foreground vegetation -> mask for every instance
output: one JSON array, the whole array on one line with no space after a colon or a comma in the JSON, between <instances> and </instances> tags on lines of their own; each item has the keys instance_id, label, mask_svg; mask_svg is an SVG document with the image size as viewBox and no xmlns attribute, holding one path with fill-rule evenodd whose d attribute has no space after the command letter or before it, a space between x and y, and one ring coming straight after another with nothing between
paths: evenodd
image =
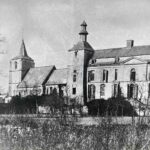
<instances>
[{"instance_id":1,"label":"foreground vegetation","mask_svg":"<svg viewBox=\"0 0 150 150\"><path fill-rule=\"evenodd\" d=\"M150 146L150 129L148 125L140 124L124 125L112 124L110 118L106 118L100 122L98 126L83 126L75 125L74 122L66 122L64 118L58 118L51 122L47 120L43 121L39 121L28 118L22 118L16 117L18 118L13 118L8 120L4 118L4 119L0 121L1 125L0 126L0 150L60 150L118 150L148 150Z\"/></svg>"},{"instance_id":2,"label":"foreground vegetation","mask_svg":"<svg viewBox=\"0 0 150 150\"><path fill-rule=\"evenodd\" d=\"M19 96L14 97L10 103L6 105L1 105L0 113L2 114L6 113L7 114L26 114L27 117L19 117L19 115L11 118L0 118L0 150L65 150L148 150L150 146L150 129L149 122L145 125L143 122L135 123L133 118L137 115L133 106L127 101L122 97L113 98L106 100L95 100L87 103L88 111L88 116L102 116L105 118L101 119L98 125L91 125L87 126L83 125L77 125L75 121L76 117L74 113L70 113L70 117L73 117L69 120L65 113L67 109L71 112L74 109L79 109L80 111L81 106L77 104L73 103L69 106L65 104L63 98L55 94L48 96L30 96L23 98ZM28 113L34 114L37 113L37 106L49 106L51 109L51 114L54 118L50 122L50 119L34 119L27 116ZM126 124L112 123L111 116L132 116L133 120L132 124Z\"/></svg>"}]
</instances>

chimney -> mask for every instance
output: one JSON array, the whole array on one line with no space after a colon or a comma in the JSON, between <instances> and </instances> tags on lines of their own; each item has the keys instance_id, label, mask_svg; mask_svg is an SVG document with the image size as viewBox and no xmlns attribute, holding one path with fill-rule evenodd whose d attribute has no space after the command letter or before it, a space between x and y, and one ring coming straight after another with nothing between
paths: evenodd
<instances>
[{"instance_id":1,"label":"chimney","mask_svg":"<svg viewBox=\"0 0 150 150\"><path fill-rule=\"evenodd\" d=\"M126 44L127 48L132 48L134 45L134 40L127 40L127 46Z\"/></svg>"}]
</instances>

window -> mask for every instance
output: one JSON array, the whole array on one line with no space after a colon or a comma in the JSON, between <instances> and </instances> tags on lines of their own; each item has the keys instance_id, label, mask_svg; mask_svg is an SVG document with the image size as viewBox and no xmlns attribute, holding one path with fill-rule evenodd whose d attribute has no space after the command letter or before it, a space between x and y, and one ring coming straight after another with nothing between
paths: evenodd
<instances>
[{"instance_id":1,"label":"window","mask_svg":"<svg viewBox=\"0 0 150 150\"><path fill-rule=\"evenodd\" d=\"M149 72L148 79L150 82L150 74Z\"/></svg>"},{"instance_id":2,"label":"window","mask_svg":"<svg viewBox=\"0 0 150 150\"><path fill-rule=\"evenodd\" d=\"M92 71L88 71L88 81L91 82L89 81L94 81L94 70L90 70Z\"/></svg>"},{"instance_id":3,"label":"window","mask_svg":"<svg viewBox=\"0 0 150 150\"><path fill-rule=\"evenodd\" d=\"M115 97L119 97L117 96L121 95L121 93L120 84L114 84L113 87L113 96Z\"/></svg>"},{"instance_id":4,"label":"window","mask_svg":"<svg viewBox=\"0 0 150 150\"><path fill-rule=\"evenodd\" d=\"M108 70L103 70L103 80L104 82L108 82Z\"/></svg>"},{"instance_id":5,"label":"window","mask_svg":"<svg viewBox=\"0 0 150 150\"><path fill-rule=\"evenodd\" d=\"M50 94L54 93L53 92L53 88L51 86L50 88Z\"/></svg>"},{"instance_id":6,"label":"window","mask_svg":"<svg viewBox=\"0 0 150 150\"><path fill-rule=\"evenodd\" d=\"M76 75L74 73L73 78L73 82L76 82Z\"/></svg>"},{"instance_id":7,"label":"window","mask_svg":"<svg viewBox=\"0 0 150 150\"><path fill-rule=\"evenodd\" d=\"M75 53L75 57L77 57L77 55L78 51L76 49Z\"/></svg>"},{"instance_id":8,"label":"window","mask_svg":"<svg viewBox=\"0 0 150 150\"><path fill-rule=\"evenodd\" d=\"M91 99L95 99L95 85L91 84L93 85L88 85L88 98Z\"/></svg>"},{"instance_id":9,"label":"window","mask_svg":"<svg viewBox=\"0 0 150 150\"><path fill-rule=\"evenodd\" d=\"M15 60L15 69L17 69L17 62Z\"/></svg>"},{"instance_id":10,"label":"window","mask_svg":"<svg viewBox=\"0 0 150 150\"><path fill-rule=\"evenodd\" d=\"M115 69L115 80L117 80L117 77L118 73L117 75L118 71L119 70Z\"/></svg>"},{"instance_id":11,"label":"window","mask_svg":"<svg viewBox=\"0 0 150 150\"><path fill-rule=\"evenodd\" d=\"M128 84L127 91L127 97L130 98L137 98L138 96L138 85L134 84Z\"/></svg>"},{"instance_id":12,"label":"window","mask_svg":"<svg viewBox=\"0 0 150 150\"><path fill-rule=\"evenodd\" d=\"M76 88L72 88L72 94L75 95L76 93Z\"/></svg>"},{"instance_id":13,"label":"window","mask_svg":"<svg viewBox=\"0 0 150 150\"><path fill-rule=\"evenodd\" d=\"M100 87L100 97L105 95L105 84L101 84Z\"/></svg>"},{"instance_id":14,"label":"window","mask_svg":"<svg viewBox=\"0 0 150 150\"><path fill-rule=\"evenodd\" d=\"M73 72L73 82L76 82L77 78L77 71L75 69Z\"/></svg>"},{"instance_id":15,"label":"window","mask_svg":"<svg viewBox=\"0 0 150 150\"><path fill-rule=\"evenodd\" d=\"M130 76L130 81L135 81L136 79L136 74L135 69L131 69Z\"/></svg>"},{"instance_id":16,"label":"window","mask_svg":"<svg viewBox=\"0 0 150 150\"><path fill-rule=\"evenodd\" d=\"M150 82L148 85L148 97L150 97Z\"/></svg>"},{"instance_id":17,"label":"window","mask_svg":"<svg viewBox=\"0 0 150 150\"><path fill-rule=\"evenodd\" d=\"M46 89L46 93L48 96L49 92L49 88Z\"/></svg>"}]
</instances>

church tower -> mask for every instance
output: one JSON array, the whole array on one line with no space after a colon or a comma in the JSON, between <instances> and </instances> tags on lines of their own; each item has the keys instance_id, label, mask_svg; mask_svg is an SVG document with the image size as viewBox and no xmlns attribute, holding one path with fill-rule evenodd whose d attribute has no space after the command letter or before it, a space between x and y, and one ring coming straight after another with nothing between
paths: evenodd
<instances>
[{"instance_id":1,"label":"church tower","mask_svg":"<svg viewBox=\"0 0 150 150\"><path fill-rule=\"evenodd\" d=\"M76 99L80 104L85 104L87 100L87 85L86 87L87 81L87 71L88 63L94 52L93 48L91 46L87 41L87 37L88 33L86 29L87 25L85 21L83 21L83 23L81 25L81 31L79 32L80 40L77 44L74 45L72 49L69 50L70 54L72 58L72 63L69 67L68 85L68 95L72 98Z\"/></svg>"},{"instance_id":2,"label":"church tower","mask_svg":"<svg viewBox=\"0 0 150 150\"><path fill-rule=\"evenodd\" d=\"M22 40L22 42L20 50L19 55L10 60L10 64L9 77L9 95L12 96L19 95L19 93L17 91L17 86L22 80L26 74L29 69L29 68L34 67L34 60L28 56L25 45L24 40Z\"/></svg>"}]
</instances>

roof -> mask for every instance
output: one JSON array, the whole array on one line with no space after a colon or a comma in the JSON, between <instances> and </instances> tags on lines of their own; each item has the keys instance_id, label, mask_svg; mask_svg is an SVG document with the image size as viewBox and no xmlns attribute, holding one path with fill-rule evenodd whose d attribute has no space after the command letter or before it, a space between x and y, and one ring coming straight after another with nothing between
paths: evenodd
<instances>
[{"instance_id":1,"label":"roof","mask_svg":"<svg viewBox=\"0 0 150 150\"><path fill-rule=\"evenodd\" d=\"M26 75L21 83L19 83L18 87L21 88L33 87L37 87L43 85L47 80L50 75L55 68L55 66L43 66L45 67L40 67L30 68Z\"/></svg>"},{"instance_id":2,"label":"roof","mask_svg":"<svg viewBox=\"0 0 150 150\"><path fill-rule=\"evenodd\" d=\"M25 45L24 40L22 40L22 43L20 49L19 55L13 58L12 60L16 59L20 59L23 58L33 60L32 58L28 56Z\"/></svg>"},{"instance_id":3,"label":"roof","mask_svg":"<svg viewBox=\"0 0 150 150\"><path fill-rule=\"evenodd\" d=\"M48 80L46 84L46 85L55 84L66 84L67 83L68 69L66 68L62 69L58 69L54 70L54 71Z\"/></svg>"},{"instance_id":4,"label":"roof","mask_svg":"<svg viewBox=\"0 0 150 150\"><path fill-rule=\"evenodd\" d=\"M94 54L92 58L93 59L108 58L123 57L137 56L144 55L150 55L150 45L146 45L144 46L134 46L130 48L125 47L121 48L113 48L109 49L95 50Z\"/></svg>"},{"instance_id":5,"label":"roof","mask_svg":"<svg viewBox=\"0 0 150 150\"><path fill-rule=\"evenodd\" d=\"M87 23L84 21L86 20L84 20L81 25L82 26L87 26Z\"/></svg>"},{"instance_id":6,"label":"roof","mask_svg":"<svg viewBox=\"0 0 150 150\"><path fill-rule=\"evenodd\" d=\"M68 51L81 50L90 50L91 51L92 50L93 52L93 49L91 45L87 42L83 41L81 41L79 42L72 47L74 48L72 48Z\"/></svg>"}]
</instances>

